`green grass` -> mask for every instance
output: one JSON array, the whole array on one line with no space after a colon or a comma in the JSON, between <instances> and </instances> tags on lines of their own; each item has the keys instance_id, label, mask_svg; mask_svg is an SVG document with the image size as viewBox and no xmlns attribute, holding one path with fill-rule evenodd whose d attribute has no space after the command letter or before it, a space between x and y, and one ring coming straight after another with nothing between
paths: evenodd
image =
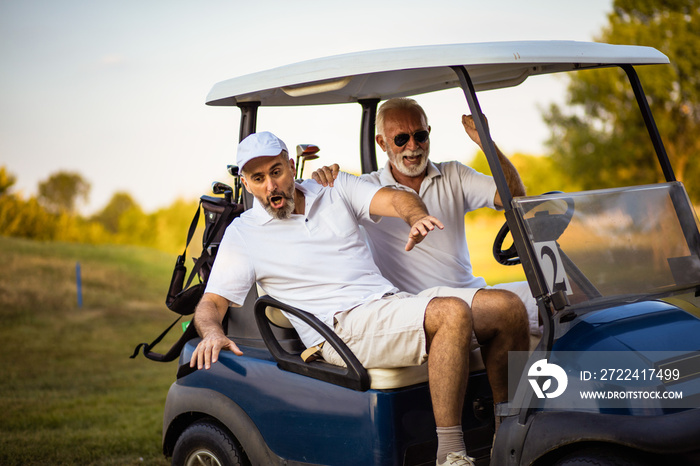
<instances>
[{"instance_id":1,"label":"green grass","mask_svg":"<svg viewBox=\"0 0 700 466\"><path fill-rule=\"evenodd\" d=\"M0 257L4 258L0 272L0 342L3 361L0 380L0 465L22 464L163 465L168 463L161 452L162 411L168 388L174 379L175 363L157 363L141 357L134 360L128 358L137 343L151 340L175 317L163 303L174 258L167 254L144 248L46 243L0 237ZM78 260L81 266L83 289L83 307L77 307L75 271ZM160 345L164 351L177 336L175 331Z\"/></svg>"},{"instance_id":2,"label":"green grass","mask_svg":"<svg viewBox=\"0 0 700 466\"><path fill-rule=\"evenodd\" d=\"M171 254L135 247L54 243L0 237L0 255L3 261L0 273L0 346L3 361L0 377L0 465L168 465L161 452L162 414L167 391L175 377L176 363L157 363L140 356L133 360L128 358L136 344L154 339L176 316L163 305L174 259ZM482 219L467 225L474 269L490 283L523 279L521 267L507 267L496 264L491 255L491 245L501 223L499 219ZM76 262L82 266L83 306L78 309L76 293ZM156 349L164 352L179 335L176 327Z\"/></svg>"}]
</instances>

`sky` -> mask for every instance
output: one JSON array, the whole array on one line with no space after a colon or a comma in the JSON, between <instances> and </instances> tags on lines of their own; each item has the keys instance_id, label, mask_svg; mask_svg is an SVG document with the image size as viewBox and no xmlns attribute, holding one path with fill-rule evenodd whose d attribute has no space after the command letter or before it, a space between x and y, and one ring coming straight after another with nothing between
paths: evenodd
<instances>
[{"instance_id":1,"label":"sky","mask_svg":"<svg viewBox=\"0 0 700 466\"><path fill-rule=\"evenodd\" d=\"M89 201L79 207L86 216L101 210L117 191L128 192L147 213L169 205L178 198L193 199L210 192L211 181L232 182L225 165L235 164L239 119L238 108L205 106L205 97L215 82L304 60L357 51L420 45L517 40L595 40L607 23L613 0L564 1L560 0L510 0L486 2L469 0L395 1L227 0L0 0L0 164L18 179L13 190L25 196L36 195L38 183L59 171L77 172L91 184ZM514 90L480 92L481 107L488 118L493 139L505 153L544 154L549 132L540 115L551 104L565 101L566 80L550 76L530 79ZM298 115L286 108L261 109L257 129L276 132L290 147L304 143L318 144L320 159L306 163L305 175L322 165L337 162L348 171L359 172L359 104L340 108L314 107ZM428 113L431 126L431 159L469 161L477 151L461 129L460 113L468 113L463 95L453 90L416 97Z\"/></svg>"}]
</instances>

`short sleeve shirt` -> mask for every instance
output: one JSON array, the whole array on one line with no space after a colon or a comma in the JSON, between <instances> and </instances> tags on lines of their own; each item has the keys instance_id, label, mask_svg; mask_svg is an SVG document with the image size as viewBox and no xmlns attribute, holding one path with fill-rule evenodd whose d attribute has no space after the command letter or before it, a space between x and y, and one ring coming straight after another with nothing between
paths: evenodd
<instances>
[{"instance_id":1,"label":"short sleeve shirt","mask_svg":"<svg viewBox=\"0 0 700 466\"><path fill-rule=\"evenodd\" d=\"M378 223L362 221L370 240L375 261L383 275L402 291L416 294L426 289L438 286L457 288L480 288L487 285L482 277L474 277L465 234L464 214L482 207L494 208L496 186L492 177L484 175L457 161L439 163L429 162L426 176L421 185L419 194L431 213L445 224L444 230L434 230L407 255L404 251L405 240L411 227L393 218L384 218ZM412 191L412 189L398 183L393 176L388 162L384 168L361 177L379 186L389 186Z\"/></svg>"},{"instance_id":2,"label":"short sleeve shirt","mask_svg":"<svg viewBox=\"0 0 700 466\"><path fill-rule=\"evenodd\" d=\"M222 240L206 290L221 296L240 306L256 281L271 296L285 303L311 313L332 328L333 315L398 290L387 280L382 277L360 232L359 220L371 222L369 208L372 198L381 187L342 172L332 188L323 188L311 179L295 186L305 195L305 215L294 214L288 219L276 219L269 215L256 199L252 207L229 225ZM289 317L307 348L323 340L319 334L293 316Z\"/></svg>"}]
</instances>

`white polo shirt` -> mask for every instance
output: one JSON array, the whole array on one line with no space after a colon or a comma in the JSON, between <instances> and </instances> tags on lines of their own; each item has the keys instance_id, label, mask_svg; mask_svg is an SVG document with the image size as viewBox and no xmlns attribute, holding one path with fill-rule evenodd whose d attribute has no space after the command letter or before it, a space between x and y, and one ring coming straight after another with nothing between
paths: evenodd
<instances>
[{"instance_id":1,"label":"white polo shirt","mask_svg":"<svg viewBox=\"0 0 700 466\"><path fill-rule=\"evenodd\" d=\"M295 186L305 195L305 214L282 220L271 217L256 199L252 207L229 225L223 237L206 290L221 296L238 305L242 304L255 281L271 296L285 303L311 313L332 328L334 314L381 297L386 293L398 291L390 282L381 276L368 247L360 233L359 220L372 223L369 213L370 201L381 187L342 172L332 188L324 188L314 181L308 180ZM298 319L288 315L305 345L309 347L324 341L320 335Z\"/></svg>"},{"instance_id":2,"label":"white polo shirt","mask_svg":"<svg viewBox=\"0 0 700 466\"><path fill-rule=\"evenodd\" d=\"M438 286L457 288L481 288L487 285L483 278L473 276L468 247L466 242L464 216L468 212L484 207L495 208L494 201L496 186L492 177L484 175L457 161L439 163L428 162L427 174L420 187L419 196L423 199L430 213L440 219L445 226L444 230L434 230L406 256L404 248L410 229L406 223L394 218L384 218L378 223L363 220L361 224L367 231L370 240L375 261L382 274L401 290L416 294L426 289ZM389 186L412 191L409 187L399 184L392 175L388 163L384 168L370 174L364 174L361 178L372 182L377 186Z\"/></svg>"}]
</instances>

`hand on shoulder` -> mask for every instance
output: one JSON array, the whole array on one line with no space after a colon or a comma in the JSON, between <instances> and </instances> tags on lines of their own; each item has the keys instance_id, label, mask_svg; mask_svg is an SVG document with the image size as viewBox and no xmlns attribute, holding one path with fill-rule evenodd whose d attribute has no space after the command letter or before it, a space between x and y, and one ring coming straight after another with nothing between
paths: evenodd
<instances>
[{"instance_id":1,"label":"hand on shoulder","mask_svg":"<svg viewBox=\"0 0 700 466\"><path fill-rule=\"evenodd\" d=\"M312 179L313 179L324 187L328 186L332 187L334 181L337 177L339 172L339 164L334 164L330 166L324 166L318 169L312 173Z\"/></svg>"}]
</instances>

